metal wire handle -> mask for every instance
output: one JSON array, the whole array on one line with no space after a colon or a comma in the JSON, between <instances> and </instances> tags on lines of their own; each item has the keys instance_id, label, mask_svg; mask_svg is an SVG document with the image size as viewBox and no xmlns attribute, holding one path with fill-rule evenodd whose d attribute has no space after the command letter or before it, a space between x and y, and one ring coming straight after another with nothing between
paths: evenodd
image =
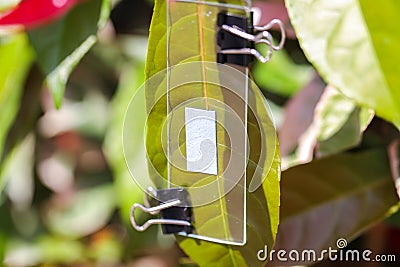
<instances>
[{"instance_id":1,"label":"metal wire handle","mask_svg":"<svg viewBox=\"0 0 400 267\"><path fill-rule=\"evenodd\" d=\"M147 221L142 225L137 225L135 218L135 210L139 208L144 212L154 215L158 214L162 210L176 206L182 203L179 199L168 201L170 202L163 203L157 206L151 207L147 198L145 198L145 206L135 202L132 206L130 214L130 220L131 224L135 230L142 232L152 225L157 224L165 224L185 226L191 226L191 222L181 220L165 219L151 219ZM150 195L156 196L156 190L150 186L147 190L147 194L152 194Z\"/></svg>"},{"instance_id":2,"label":"metal wire handle","mask_svg":"<svg viewBox=\"0 0 400 267\"><path fill-rule=\"evenodd\" d=\"M247 33L242 29L236 26L222 25L221 28L226 31L239 37L249 41L257 44L260 43L266 44L268 48L267 54L263 55L257 50L253 48L229 49L222 50L221 53L226 54L243 54L252 55L256 57L260 62L265 63L269 61L272 57L273 51L277 51L282 49L284 45L286 39L286 35L283 22L278 19L274 19L263 26L254 26L254 30L257 32L255 35ZM274 44L273 38L269 31L274 25L278 25L281 33L281 38L278 44Z\"/></svg>"}]
</instances>

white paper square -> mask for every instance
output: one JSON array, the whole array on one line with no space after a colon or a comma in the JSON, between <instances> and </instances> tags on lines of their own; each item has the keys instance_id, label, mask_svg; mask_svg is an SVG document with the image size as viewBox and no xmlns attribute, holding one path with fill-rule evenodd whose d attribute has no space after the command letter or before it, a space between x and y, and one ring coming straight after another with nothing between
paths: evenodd
<instances>
[{"instance_id":1,"label":"white paper square","mask_svg":"<svg viewBox=\"0 0 400 267\"><path fill-rule=\"evenodd\" d=\"M216 112L212 111L193 108L185 108L186 145L186 149L187 171L204 173L207 174L217 175L218 171L217 166L218 166L217 155L216 118Z\"/></svg>"}]
</instances>

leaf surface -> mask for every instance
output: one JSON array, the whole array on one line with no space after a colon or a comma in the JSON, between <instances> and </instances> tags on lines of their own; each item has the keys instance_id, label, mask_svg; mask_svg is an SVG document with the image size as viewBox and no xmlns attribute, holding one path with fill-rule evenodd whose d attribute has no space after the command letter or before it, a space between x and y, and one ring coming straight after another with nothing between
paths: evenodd
<instances>
[{"instance_id":1,"label":"leaf surface","mask_svg":"<svg viewBox=\"0 0 400 267\"><path fill-rule=\"evenodd\" d=\"M315 110L313 126L317 128L318 135L317 136L319 157L337 153L356 146L361 142L362 134L372 119L374 114L369 110L365 108L359 108L353 100L346 97L336 89L330 86L328 86L322 96Z\"/></svg>"},{"instance_id":2,"label":"leaf surface","mask_svg":"<svg viewBox=\"0 0 400 267\"><path fill-rule=\"evenodd\" d=\"M26 78L33 59L33 54L31 49L28 44L26 36L21 34L0 39L0 57L2 62L0 66L0 128L0 163L2 163L5 158L4 151L6 145L5 140L6 142L7 135L18 112L25 81ZM16 62L18 62L18 68L14 67ZM3 183L0 180L0 185ZM2 167L0 165L0 172Z\"/></svg>"},{"instance_id":3,"label":"leaf surface","mask_svg":"<svg viewBox=\"0 0 400 267\"><path fill-rule=\"evenodd\" d=\"M39 64L42 70L47 77L47 84L53 96L56 107L60 107L62 102L66 84L71 73L74 68L97 40L96 34L99 26L103 25L110 9L110 4L109 0L89 0L78 5L59 20L39 28L34 29L28 32L30 41L36 52Z\"/></svg>"},{"instance_id":4,"label":"leaf surface","mask_svg":"<svg viewBox=\"0 0 400 267\"><path fill-rule=\"evenodd\" d=\"M288 169L282 173L282 194L281 221L275 250L284 249L288 251L295 249L299 251L313 249L318 253L329 246L336 250L336 241L340 238L344 238L350 242L366 229L397 211L398 207L398 198L393 186L386 149L379 148L356 153L349 153L328 157ZM270 266L287 265L288 263L274 261ZM289 262L293 265L297 263Z\"/></svg>"},{"instance_id":5,"label":"leaf surface","mask_svg":"<svg viewBox=\"0 0 400 267\"><path fill-rule=\"evenodd\" d=\"M395 0L384 1L384 3L368 0L364 1L352 0L337 1L323 0L285 0L291 20L303 49L307 57L315 66L328 83L332 84L344 94L363 107L375 110L376 114L392 122L400 129L400 87L399 68L400 53L398 49L400 42L400 31L396 22L400 14L400 3Z\"/></svg>"},{"instance_id":6,"label":"leaf surface","mask_svg":"<svg viewBox=\"0 0 400 267\"><path fill-rule=\"evenodd\" d=\"M260 266L264 265L257 260L256 253L267 244L273 247L279 221L279 193L280 167L279 144L275 141L273 146L268 148L268 158L260 158L260 151L261 143L266 141L260 138L270 138L276 141L275 131L271 136L272 123L268 120L269 116L266 110L266 103L258 89L254 89L254 97L257 109L251 118L249 118L248 131L251 147L250 161L248 167L248 187L253 173L262 171L265 166L265 172L261 178L265 181L255 192L247 193L247 243L243 246L233 246L214 243L177 236L180 247L200 266ZM173 54L177 56L174 60L175 64L191 61L198 61L202 58L209 60L215 60L215 44L214 46L215 27L208 25L210 19L203 25L204 51L200 51L200 46L185 45L185 41L192 43L194 39L199 41L198 13L188 10L182 10L181 18L172 25L171 36L175 36L175 42L170 48ZM149 45L146 66L146 80L167 67L166 8L166 1L156 1L150 30ZM167 164L161 143L161 127L165 119L165 105L160 104L153 109L148 119L147 139L146 144L148 155L158 172L165 176ZM201 227L211 227L217 216L230 216L222 211L219 203L216 215L211 212L212 206L205 208L203 212L198 213L204 223ZM185 99L190 98L190 93L194 93L198 89L192 87L193 91L182 97ZM257 121L254 115L259 117L262 121ZM242 1L229 1L237 3L243 4ZM207 14L206 7L202 11Z\"/></svg>"}]
</instances>

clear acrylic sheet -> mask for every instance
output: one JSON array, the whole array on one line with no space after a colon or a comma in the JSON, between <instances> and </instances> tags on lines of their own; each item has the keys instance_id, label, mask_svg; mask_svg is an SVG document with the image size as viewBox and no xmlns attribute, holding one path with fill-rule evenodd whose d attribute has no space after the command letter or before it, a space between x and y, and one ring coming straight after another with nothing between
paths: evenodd
<instances>
[{"instance_id":1,"label":"clear acrylic sheet","mask_svg":"<svg viewBox=\"0 0 400 267\"><path fill-rule=\"evenodd\" d=\"M155 61L147 64L157 64L156 69L166 66L167 68L151 76L135 93L128 107L124 121L123 136L124 155L130 172L137 184L155 200L159 192L170 192L182 190L165 190L184 187L190 196L190 205L193 211L193 220L188 224L187 218L171 223L194 227L193 233L179 233L182 235L224 244L241 245L246 244L246 192L251 194L261 186L271 167L277 151L277 138L270 108L257 87L249 78L249 68L217 63L217 54L220 50L217 41L217 19L220 12L250 18L250 1L244 1L247 5L242 7L243 1L238 0L228 0L223 3L216 1L166 0L166 35L159 40L159 45L149 52L154 54ZM255 42L266 44L270 51L265 58L254 49L249 52L262 62L269 60L273 50L282 49L285 37L283 30L284 26L280 21L275 20L257 29L258 35L249 37ZM135 203L131 211L131 220L133 227L139 231L145 231L152 224L165 224L166 220L151 219L141 224L136 224L134 213L135 207L154 215L154 209L164 208L165 204L174 206L183 205L188 202L185 197L183 201L175 199L169 203L159 199L163 204L145 202L145 206ZM276 47L268 30L275 24L282 29L282 39ZM247 133L248 119L252 134L253 145L251 153Z\"/></svg>"},{"instance_id":2,"label":"clear acrylic sheet","mask_svg":"<svg viewBox=\"0 0 400 267\"><path fill-rule=\"evenodd\" d=\"M194 232L188 236L215 242L239 245L246 244L246 169L248 148L247 127L248 68L216 64L216 57L218 47L216 38L218 13L222 11L241 16L248 16L249 8L226 3L179 0L167 1L167 75L166 79L167 101L167 121L162 136L166 138L164 144L168 158L168 172L165 187L185 187L189 193L193 208Z\"/></svg>"}]
</instances>

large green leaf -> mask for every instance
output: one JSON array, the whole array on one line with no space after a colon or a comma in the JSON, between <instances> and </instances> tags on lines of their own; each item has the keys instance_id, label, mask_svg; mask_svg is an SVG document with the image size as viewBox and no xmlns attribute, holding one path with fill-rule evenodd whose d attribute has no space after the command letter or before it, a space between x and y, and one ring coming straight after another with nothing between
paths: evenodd
<instances>
[{"instance_id":1,"label":"large green leaf","mask_svg":"<svg viewBox=\"0 0 400 267\"><path fill-rule=\"evenodd\" d=\"M347 96L353 99L363 107L375 109L377 115L392 122L400 129L400 79L398 75L400 69L399 65L400 55L398 48L400 44L400 30L397 21L400 14L400 3L395 0L382 1L360 0L345 0L341 1L319 0L285 0L290 17L302 47L308 58L316 67L324 78Z\"/></svg>"},{"instance_id":2,"label":"large green leaf","mask_svg":"<svg viewBox=\"0 0 400 267\"><path fill-rule=\"evenodd\" d=\"M99 26L103 25L110 10L110 0L88 0L78 5L59 20L52 23L28 32L31 43L35 49L40 67L47 77L47 84L53 96L56 107L61 106L66 84L71 73L74 68L97 40L96 34Z\"/></svg>"},{"instance_id":3,"label":"large green leaf","mask_svg":"<svg viewBox=\"0 0 400 267\"><path fill-rule=\"evenodd\" d=\"M349 242L369 227L397 211L398 207L398 198L394 189L391 176L387 154L384 148L380 148L362 152L345 154L328 157L288 169L282 173L282 194L281 221L275 249L284 249L288 251L295 249L299 251L313 249L318 253L329 246L336 250L336 241L340 238L346 238ZM284 265L289 264L275 261L273 265ZM295 261L289 263L295 266Z\"/></svg>"},{"instance_id":4,"label":"large green leaf","mask_svg":"<svg viewBox=\"0 0 400 267\"><path fill-rule=\"evenodd\" d=\"M279 146L277 141L273 147L268 147L268 154L267 158L261 158L260 154L261 143L266 141L260 138L268 138L276 140L275 132L271 133L271 126L262 95L256 87L254 91L255 105L257 109L253 115L249 117L248 130L251 148L250 161L248 167L248 177L252 177L253 172L265 169L264 183L255 192L247 193L247 243L243 246L231 246L196 240L189 238L177 237L181 248L197 263L201 266L259 266L263 265L256 257L257 251L266 245L273 246L279 221L279 194L280 166ZM176 56L171 64L200 60L203 56L207 60L215 60L215 52L214 37L216 33L214 25L210 25L210 18L202 21L209 24L203 26L205 50L200 52L199 46L187 45L200 40L198 33L198 14L190 9L182 10L182 16L171 27L171 35L176 38L170 47L170 54ZM155 7L151 25L147 60L146 65L146 80L167 67L166 32L166 0L155 1ZM146 144L148 155L158 172L165 175L167 163L161 143L162 126L165 119L166 104L160 104L153 109L148 119L147 139ZM225 216L223 204L217 204L221 209L216 216L208 212L206 207L201 214L202 220L206 224L218 216ZM179 97L188 99L191 92L187 91L188 95ZM147 98L152 98L156 94L148 93ZM231 3L244 4L240 1L229 1ZM255 115L262 120L256 121ZM192 93L198 88L192 88ZM203 9L205 16L207 10ZM251 186L249 180L247 186Z\"/></svg>"},{"instance_id":5,"label":"large green leaf","mask_svg":"<svg viewBox=\"0 0 400 267\"><path fill-rule=\"evenodd\" d=\"M26 36L21 34L22 35L18 35L0 38L0 56L1 60L0 71L0 133L0 164L4 159L4 154L5 141L8 133L18 111L22 93L26 77L33 58L33 54L31 49L28 44ZM15 67L16 62L18 62L18 67ZM3 183L0 180L0 185Z\"/></svg>"}]
</instances>

